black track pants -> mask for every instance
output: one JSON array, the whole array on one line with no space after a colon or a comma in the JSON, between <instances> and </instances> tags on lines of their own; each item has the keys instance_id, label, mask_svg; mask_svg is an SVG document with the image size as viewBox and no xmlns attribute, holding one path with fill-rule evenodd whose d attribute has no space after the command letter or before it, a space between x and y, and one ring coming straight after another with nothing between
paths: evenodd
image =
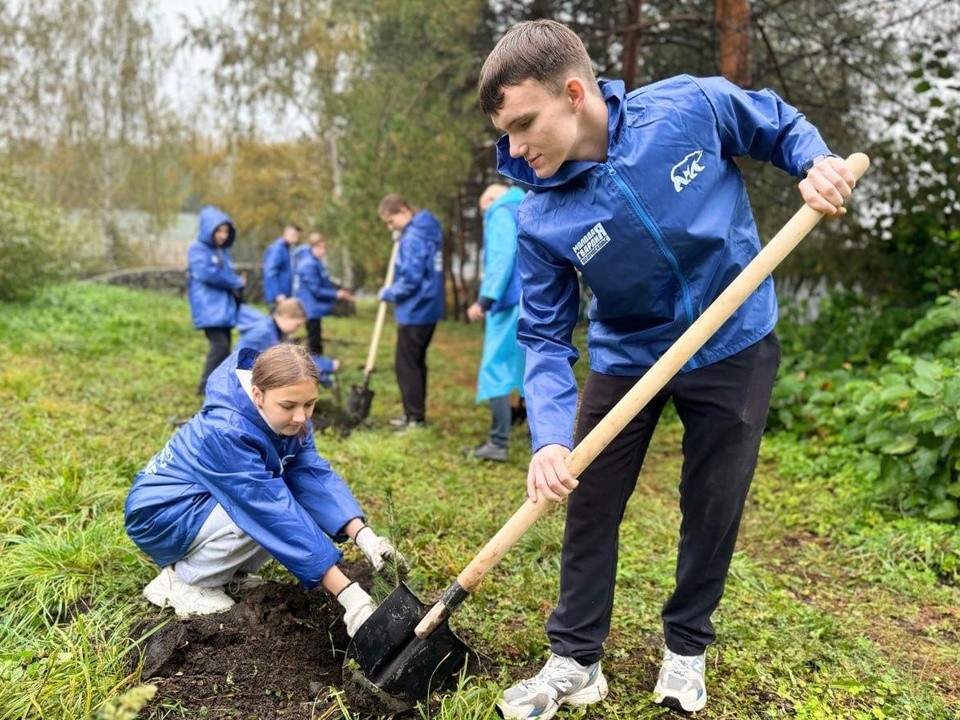
<instances>
[{"instance_id":1,"label":"black track pants","mask_svg":"<svg viewBox=\"0 0 960 720\"><path fill-rule=\"evenodd\" d=\"M674 377L581 474L579 487L569 496L561 562L560 599L546 626L553 652L588 664L600 660L610 627L618 556L619 525L636 484L655 426L668 399L672 398L683 427L683 464L679 489L682 514L674 590L661 611L666 644L673 652L685 655L700 654L716 637L710 618L722 596L748 490L753 476L781 351L774 333L759 342L725 360ZM576 435L578 443L635 384L637 378L590 373L583 391Z\"/></svg>"},{"instance_id":2,"label":"black track pants","mask_svg":"<svg viewBox=\"0 0 960 720\"><path fill-rule=\"evenodd\" d=\"M395 358L397 382L401 393L404 414L409 420L424 421L426 411L427 373L426 357L427 351L436 327L436 323L429 324L398 324L397 329L397 341Z\"/></svg>"},{"instance_id":3,"label":"black track pants","mask_svg":"<svg viewBox=\"0 0 960 720\"><path fill-rule=\"evenodd\" d=\"M212 372L231 354L231 327L212 327L203 329L209 344L208 352L197 391L198 395L204 395L207 380Z\"/></svg>"}]
</instances>

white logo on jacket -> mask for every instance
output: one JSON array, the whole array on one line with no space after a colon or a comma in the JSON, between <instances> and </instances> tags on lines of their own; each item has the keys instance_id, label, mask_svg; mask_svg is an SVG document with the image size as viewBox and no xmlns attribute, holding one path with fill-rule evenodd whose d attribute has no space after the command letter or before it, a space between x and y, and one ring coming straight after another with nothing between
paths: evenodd
<instances>
[{"instance_id":1,"label":"white logo on jacket","mask_svg":"<svg viewBox=\"0 0 960 720\"><path fill-rule=\"evenodd\" d=\"M703 150L697 150L690 153L681 161L672 167L670 176L674 187L674 191L678 193L685 187L691 183L705 168L700 162L703 154Z\"/></svg>"},{"instance_id":2,"label":"white logo on jacket","mask_svg":"<svg viewBox=\"0 0 960 720\"><path fill-rule=\"evenodd\" d=\"M611 239L602 224L599 222L589 230L573 247L574 252L582 265L587 264Z\"/></svg>"}]
</instances>

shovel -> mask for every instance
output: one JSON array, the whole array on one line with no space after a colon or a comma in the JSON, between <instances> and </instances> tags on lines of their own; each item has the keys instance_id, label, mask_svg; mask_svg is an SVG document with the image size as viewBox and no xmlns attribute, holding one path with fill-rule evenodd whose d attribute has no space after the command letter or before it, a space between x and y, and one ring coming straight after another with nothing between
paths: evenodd
<instances>
[{"instance_id":1,"label":"shovel","mask_svg":"<svg viewBox=\"0 0 960 720\"><path fill-rule=\"evenodd\" d=\"M354 422L359 422L369 417L374 392L369 387L370 377L374 371L376 356L385 320L388 302L380 301L371 341L364 369L363 381L361 385L353 385L347 401L347 414ZM399 245L399 237L394 240L384 285L388 287L393 283L395 263Z\"/></svg>"},{"instance_id":2,"label":"shovel","mask_svg":"<svg viewBox=\"0 0 960 720\"><path fill-rule=\"evenodd\" d=\"M518 540L554 503L543 500L533 503L528 498L431 607L421 603L402 582L359 629L347 648L344 666L344 686L352 706L361 711L389 714L409 709L450 680L450 676L463 667L471 651L453 633L445 621ZM804 205L701 315L657 361L564 460L572 476L577 477L748 298L821 219L824 215ZM857 179L870 165L866 155L856 153L845 161Z\"/></svg>"}]
</instances>

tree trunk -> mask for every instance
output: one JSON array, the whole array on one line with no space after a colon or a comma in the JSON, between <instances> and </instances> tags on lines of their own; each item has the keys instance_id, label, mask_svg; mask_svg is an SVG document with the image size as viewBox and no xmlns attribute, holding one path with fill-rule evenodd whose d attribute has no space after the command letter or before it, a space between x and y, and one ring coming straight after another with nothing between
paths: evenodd
<instances>
[{"instance_id":1,"label":"tree trunk","mask_svg":"<svg viewBox=\"0 0 960 720\"><path fill-rule=\"evenodd\" d=\"M642 10L643 0L626 0L626 7L625 28L622 41L623 47L621 58L621 77L628 92L637 86L636 76L641 50L641 42L639 24Z\"/></svg>"},{"instance_id":2,"label":"tree trunk","mask_svg":"<svg viewBox=\"0 0 960 720\"><path fill-rule=\"evenodd\" d=\"M719 68L721 75L740 87L747 88L752 85L751 60L751 13L749 0L715 0L715 23L717 30L719 57Z\"/></svg>"}]
</instances>

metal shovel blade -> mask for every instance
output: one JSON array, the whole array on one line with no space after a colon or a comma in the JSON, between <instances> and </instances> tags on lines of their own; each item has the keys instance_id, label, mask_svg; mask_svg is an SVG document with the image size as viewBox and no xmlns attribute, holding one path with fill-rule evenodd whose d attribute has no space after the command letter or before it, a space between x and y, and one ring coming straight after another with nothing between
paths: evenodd
<instances>
[{"instance_id":1,"label":"metal shovel blade","mask_svg":"<svg viewBox=\"0 0 960 720\"><path fill-rule=\"evenodd\" d=\"M347 413L351 419L358 422L368 418L370 411L374 392L368 388L367 383L361 385L353 385L350 392L347 403Z\"/></svg>"},{"instance_id":2,"label":"metal shovel blade","mask_svg":"<svg viewBox=\"0 0 960 720\"><path fill-rule=\"evenodd\" d=\"M430 608L419 600L402 581L357 631L347 649L343 669L343 686L352 710L370 714L391 714L405 711L428 697L431 692L443 688L464 666L471 651L450 629L445 621L424 639L417 638L414 630Z\"/></svg>"}]
</instances>

